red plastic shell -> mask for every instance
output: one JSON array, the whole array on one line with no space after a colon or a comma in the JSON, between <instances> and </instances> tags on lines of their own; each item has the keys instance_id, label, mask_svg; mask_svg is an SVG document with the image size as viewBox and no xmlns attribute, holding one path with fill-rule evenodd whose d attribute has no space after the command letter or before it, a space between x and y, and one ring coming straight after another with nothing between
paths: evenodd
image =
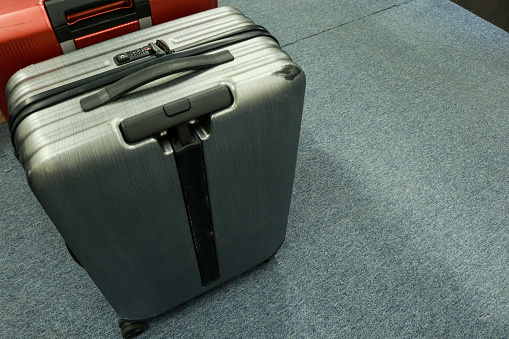
<instances>
[{"instance_id":1,"label":"red plastic shell","mask_svg":"<svg viewBox=\"0 0 509 339\"><path fill-rule=\"evenodd\" d=\"M128 23L94 33L75 39L75 43L77 50L91 45L123 35L129 33L140 30L140 26L139 21L133 21Z\"/></svg>"},{"instance_id":2,"label":"red plastic shell","mask_svg":"<svg viewBox=\"0 0 509 339\"><path fill-rule=\"evenodd\" d=\"M6 119L8 119L7 108L7 100L5 94L5 90L8 80L16 71L27 66L62 54L62 51L53 31L51 24L47 16L44 5L42 0L36 1L3 1L0 7L0 59L2 62L0 69L0 110Z\"/></svg>"},{"instance_id":3,"label":"red plastic shell","mask_svg":"<svg viewBox=\"0 0 509 339\"><path fill-rule=\"evenodd\" d=\"M171 20L197 13L217 7L217 0L149 0L151 9L153 25L159 24Z\"/></svg>"}]
</instances>

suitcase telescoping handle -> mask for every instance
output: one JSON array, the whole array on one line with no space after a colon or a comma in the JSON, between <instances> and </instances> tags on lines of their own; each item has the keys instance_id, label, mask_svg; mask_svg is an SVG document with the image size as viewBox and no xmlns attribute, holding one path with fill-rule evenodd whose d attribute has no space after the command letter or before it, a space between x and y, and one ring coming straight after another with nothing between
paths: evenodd
<instances>
[{"instance_id":1,"label":"suitcase telescoping handle","mask_svg":"<svg viewBox=\"0 0 509 339\"><path fill-rule=\"evenodd\" d=\"M139 87L151 82L167 76L186 71L207 69L234 60L233 55L228 51L223 51L213 54L193 56L179 59L171 60L155 65L146 68L129 75L118 81L105 87L98 92L80 100L81 107L85 111L89 111L109 102L117 99Z\"/></svg>"},{"instance_id":2,"label":"suitcase telescoping handle","mask_svg":"<svg viewBox=\"0 0 509 339\"><path fill-rule=\"evenodd\" d=\"M186 125L190 121L221 110L231 106L233 102L233 98L229 88L225 85L219 85L211 88L172 102L160 107L155 108L122 121L120 127L125 140L129 143L135 143L152 136L164 130L176 127L177 136L182 145L184 145L192 141L189 137L189 131Z\"/></svg>"}]
</instances>

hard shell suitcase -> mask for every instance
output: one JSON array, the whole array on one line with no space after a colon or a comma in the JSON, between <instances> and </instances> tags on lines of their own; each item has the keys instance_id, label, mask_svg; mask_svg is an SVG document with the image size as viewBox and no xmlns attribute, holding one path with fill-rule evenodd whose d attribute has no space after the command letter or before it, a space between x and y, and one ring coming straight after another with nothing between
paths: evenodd
<instances>
[{"instance_id":1,"label":"hard shell suitcase","mask_svg":"<svg viewBox=\"0 0 509 339\"><path fill-rule=\"evenodd\" d=\"M31 64L38 62L131 32L202 11L217 7L217 0L189 0L183 1L171 0L3 0L0 3L0 59L2 63L0 70L0 110L6 119L8 119L7 102L5 96L5 87L8 80L16 71Z\"/></svg>"},{"instance_id":2,"label":"hard shell suitcase","mask_svg":"<svg viewBox=\"0 0 509 339\"><path fill-rule=\"evenodd\" d=\"M133 33L28 67L16 73L8 82L7 93L12 114L9 122L13 143L32 190L74 255L121 318L124 329L132 330L132 322L147 319L166 311L230 279L271 257L284 242L293 183L305 89L305 75L264 28L256 25L234 8L222 7Z\"/></svg>"}]
</instances>

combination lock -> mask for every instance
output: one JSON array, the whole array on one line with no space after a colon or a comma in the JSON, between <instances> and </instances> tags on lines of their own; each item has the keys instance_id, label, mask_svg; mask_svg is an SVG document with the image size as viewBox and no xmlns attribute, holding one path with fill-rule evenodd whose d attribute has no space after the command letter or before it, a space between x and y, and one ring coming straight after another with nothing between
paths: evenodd
<instances>
[{"instance_id":1,"label":"combination lock","mask_svg":"<svg viewBox=\"0 0 509 339\"><path fill-rule=\"evenodd\" d=\"M143 47L133 51L125 52L121 53L115 56L115 61L117 65L121 65L130 62L152 55L155 55L156 53L151 46L145 46Z\"/></svg>"},{"instance_id":2,"label":"combination lock","mask_svg":"<svg viewBox=\"0 0 509 339\"><path fill-rule=\"evenodd\" d=\"M168 54L166 53L171 53L167 47L166 43L161 40L157 40L156 44L152 43L148 45L131 51L121 53L115 56L114 60L117 65L121 65L154 55L159 57L160 56Z\"/></svg>"}]
</instances>

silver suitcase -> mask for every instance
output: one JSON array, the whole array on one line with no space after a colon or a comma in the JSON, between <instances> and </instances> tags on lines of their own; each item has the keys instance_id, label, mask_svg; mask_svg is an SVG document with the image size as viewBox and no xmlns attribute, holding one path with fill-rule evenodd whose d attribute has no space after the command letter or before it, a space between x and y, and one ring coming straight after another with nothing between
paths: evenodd
<instances>
[{"instance_id":1,"label":"silver suitcase","mask_svg":"<svg viewBox=\"0 0 509 339\"><path fill-rule=\"evenodd\" d=\"M222 7L133 33L25 68L11 78L7 87L13 145L25 170L29 185L74 255L121 318L128 320L119 324L132 334L133 322L147 319L164 312L236 276L269 258L279 249L285 238L296 160L305 87L305 74L280 47L272 36L233 7Z\"/></svg>"}]
</instances>

